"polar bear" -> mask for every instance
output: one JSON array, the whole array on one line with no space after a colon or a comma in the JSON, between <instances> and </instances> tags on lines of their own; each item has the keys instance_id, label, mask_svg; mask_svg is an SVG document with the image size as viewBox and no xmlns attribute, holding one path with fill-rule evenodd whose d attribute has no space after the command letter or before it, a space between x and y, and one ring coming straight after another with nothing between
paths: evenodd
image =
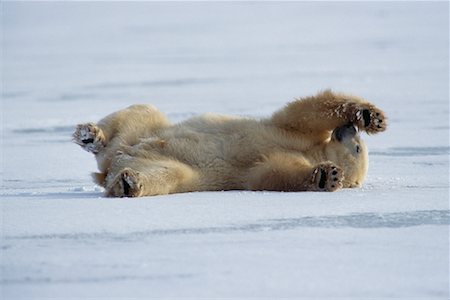
<instances>
[{"instance_id":1,"label":"polar bear","mask_svg":"<svg viewBox=\"0 0 450 300\"><path fill-rule=\"evenodd\" d=\"M135 197L197 191L238 190L300 191L335 191L341 188L359 187L363 183L368 167L368 151L358 132L363 131L372 134L386 130L386 120L383 112L372 104L359 97L326 90L315 95L298 99L288 104L269 118L258 120L247 118L210 114L192 118L178 124L171 124L164 115L151 105L134 105L107 116L96 124L90 123L78 125L73 135L74 142L95 155L100 172L93 174L94 181L105 188L106 197Z\"/></svg>"}]
</instances>

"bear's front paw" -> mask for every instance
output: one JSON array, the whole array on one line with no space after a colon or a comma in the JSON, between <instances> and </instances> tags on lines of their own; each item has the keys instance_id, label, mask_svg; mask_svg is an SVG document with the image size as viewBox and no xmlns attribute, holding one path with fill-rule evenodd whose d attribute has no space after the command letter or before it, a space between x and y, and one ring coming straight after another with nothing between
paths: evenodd
<instances>
[{"instance_id":1,"label":"bear's front paw","mask_svg":"<svg viewBox=\"0 0 450 300\"><path fill-rule=\"evenodd\" d=\"M386 119L383 112L379 109L372 105L367 106L369 107L362 108L356 112L356 123L361 130L365 130L368 134L373 133L381 132L386 130Z\"/></svg>"},{"instance_id":2,"label":"bear's front paw","mask_svg":"<svg viewBox=\"0 0 450 300\"><path fill-rule=\"evenodd\" d=\"M344 178L342 169L330 162L324 162L315 167L312 174L309 184L310 186L310 190L317 191L334 191L338 189L344 187L342 182Z\"/></svg>"},{"instance_id":3,"label":"bear's front paw","mask_svg":"<svg viewBox=\"0 0 450 300\"><path fill-rule=\"evenodd\" d=\"M138 197L141 195L143 188L142 179L140 173L131 169L127 168L120 173L107 188L106 192L106 196L111 197Z\"/></svg>"},{"instance_id":4,"label":"bear's front paw","mask_svg":"<svg viewBox=\"0 0 450 300\"><path fill-rule=\"evenodd\" d=\"M73 134L73 141L87 151L96 154L105 146L105 139L101 129L92 123L88 123L84 124L78 124L75 131Z\"/></svg>"}]
</instances>

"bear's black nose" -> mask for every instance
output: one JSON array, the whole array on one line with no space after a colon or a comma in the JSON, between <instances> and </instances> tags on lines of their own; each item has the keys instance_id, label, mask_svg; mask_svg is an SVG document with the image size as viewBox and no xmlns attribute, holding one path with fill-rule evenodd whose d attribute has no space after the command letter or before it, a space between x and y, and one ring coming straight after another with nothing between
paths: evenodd
<instances>
[{"instance_id":1,"label":"bear's black nose","mask_svg":"<svg viewBox=\"0 0 450 300\"><path fill-rule=\"evenodd\" d=\"M352 138L356 135L357 131L355 127L352 123L349 123L340 127L335 128L332 134L332 135L337 141L341 142L343 139L348 138Z\"/></svg>"}]
</instances>

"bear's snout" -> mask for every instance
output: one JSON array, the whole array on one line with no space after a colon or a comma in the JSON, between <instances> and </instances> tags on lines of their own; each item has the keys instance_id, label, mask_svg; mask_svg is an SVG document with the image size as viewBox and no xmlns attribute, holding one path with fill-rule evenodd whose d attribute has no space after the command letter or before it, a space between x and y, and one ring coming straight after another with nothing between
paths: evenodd
<instances>
[{"instance_id":1,"label":"bear's snout","mask_svg":"<svg viewBox=\"0 0 450 300\"><path fill-rule=\"evenodd\" d=\"M349 138L353 138L357 133L356 127L351 123L350 123L343 126L335 128L332 134L332 135L336 140L340 142L344 139Z\"/></svg>"}]
</instances>

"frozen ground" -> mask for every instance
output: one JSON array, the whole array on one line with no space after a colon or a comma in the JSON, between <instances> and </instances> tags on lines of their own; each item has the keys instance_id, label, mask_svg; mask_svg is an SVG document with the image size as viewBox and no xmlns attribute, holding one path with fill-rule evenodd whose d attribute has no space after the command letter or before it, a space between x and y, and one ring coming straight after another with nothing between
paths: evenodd
<instances>
[{"instance_id":1,"label":"frozen ground","mask_svg":"<svg viewBox=\"0 0 450 300\"><path fill-rule=\"evenodd\" d=\"M2 60L2 178L1 201L2 223L0 288L2 299L133 297L154 298L175 297L208 298L293 297L402 298L449 298L449 105L448 2L358 3L322 2L272 3L110 3L2 2L3 55ZM363 188L329 193L211 192L136 199L105 199L88 174L96 169L93 157L69 141L75 123L97 120L112 111L140 101L154 104L176 121L207 111L258 117L267 115L295 97L314 93L323 87L363 95L386 111L391 127L383 134L367 137L371 163L367 180Z\"/></svg>"}]
</instances>

